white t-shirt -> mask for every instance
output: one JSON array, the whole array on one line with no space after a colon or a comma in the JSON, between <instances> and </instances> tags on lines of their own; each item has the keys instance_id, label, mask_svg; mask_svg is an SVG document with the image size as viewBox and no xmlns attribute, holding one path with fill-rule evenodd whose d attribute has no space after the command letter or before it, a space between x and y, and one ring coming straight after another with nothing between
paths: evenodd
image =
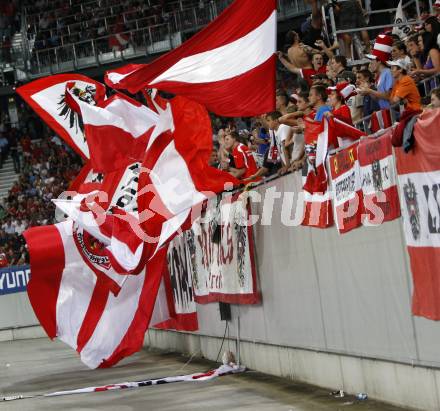
<instances>
[{"instance_id":1,"label":"white t-shirt","mask_svg":"<svg viewBox=\"0 0 440 411\"><path fill-rule=\"evenodd\" d=\"M277 148L280 154L283 164L286 164L286 161L284 152L283 145L282 143L287 139L292 131L290 126L284 124L280 124L278 128L278 130L273 130L275 136L275 140L277 145Z\"/></svg>"},{"instance_id":2,"label":"white t-shirt","mask_svg":"<svg viewBox=\"0 0 440 411\"><path fill-rule=\"evenodd\" d=\"M15 229L15 233L19 234L20 235L26 230L26 226L23 221L20 225L18 224L16 224Z\"/></svg>"},{"instance_id":3,"label":"white t-shirt","mask_svg":"<svg viewBox=\"0 0 440 411\"><path fill-rule=\"evenodd\" d=\"M302 133L294 133L293 138L294 145L293 145L291 161L295 161L301 159L303 152L305 144L304 141L304 134Z\"/></svg>"}]
</instances>

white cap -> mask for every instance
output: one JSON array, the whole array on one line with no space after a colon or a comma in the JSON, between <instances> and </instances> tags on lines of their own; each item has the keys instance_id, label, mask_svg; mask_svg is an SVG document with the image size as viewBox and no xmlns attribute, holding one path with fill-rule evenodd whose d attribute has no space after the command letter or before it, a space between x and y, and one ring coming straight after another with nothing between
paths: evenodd
<instances>
[{"instance_id":1,"label":"white cap","mask_svg":"<svg viewBox=\"0 0 440 411\"><path fill-rule=\"evenodd\" d=\"M395 66L399 67L404 70L408 70L409 69L409 65L408 62L403 59L398 59L400 60L392 61L387 61L386 64L390 66Z\"/></svg>"}]
</instances>

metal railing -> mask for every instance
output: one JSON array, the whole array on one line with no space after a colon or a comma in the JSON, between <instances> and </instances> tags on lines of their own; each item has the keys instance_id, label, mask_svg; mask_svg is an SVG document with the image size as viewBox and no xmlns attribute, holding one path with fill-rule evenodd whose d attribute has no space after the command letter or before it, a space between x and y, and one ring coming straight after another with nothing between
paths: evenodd
<instances>
[{"instance_id":1,"label":"metal railing","mask_svg":"<svg viewBox=\"0 0 440 411\"><path fill-rule=\"evenodd\" d=\"M114 35L110 35L80 42L43 50L36 50L31 54L31 58L29 66L31 76L38 76L50 74L58 72L74 70L105 64L120 60L168 51L181 43L180 37L172 32L169 24L162 24L146 28L119 33L121 35L126 35L129 40L128 45L120 50L116 47L112 47L110 43Z\"/></svg>"},{"instance_id":2,"label":"metal railing","mask_svg":"<svg viewBox=\"0 0 440 411\"><path fill-rule=\"evenodd\" d=\"M118 16L105 16L107 17L97 18L78 23L73 23L61 29L50 29L39 31L35 40L35 42L40 42L45 37L49 36L54 39L59 43L56 45L63 45L73 42L69 40L71 37L87 30L96 30L100 28L106 29L107 33L111 33L117 24ZM129 20L124 23L128 28L129 30L142 28L158 24L158 19L154 16L150 17L146 17L133 20ZM59 34L63 30L67 29L67 34Z\"/></svg>"},{"instance_id":3,"label":"metal railing","mask_svg":"<svg viewBox=\"0 0 440 411\"><path fill-rule=\"evenodd\" d=\"M376 32L384 29L388 29L405 25L411 26L414 25L418 25L422 23L419 0L410 0L404 4L403 3L402 9L407 8L413 4L416 6L417 18L401 23L395 24L394 19L397 8L383 9L371 10L367 10L366 16L370 16L374 14L389 13L390 15L390 22L386 24L372 26L368 25L364 27L356 27L342 30L338 30L337 27L335 14L333 5L328 8L328 13L330 21L330 29L333 41L338 39L339 35L348 33L352 35L353 40L352 43L353 48L360 40L357 34L364 31L371 32L371 31ZM363 59L363 54L362 50L356 50L358 55ZM335 52L338 54L342 51L338 48ZM432 1L429 0L430 5L432 11ZM348 0L342 0L341 2L343 6L343 2ZM354 54L352 49L352 51L352 57ZM393 19L391 21L391 14Z\"/></svg>"},{"instance_id":4,"label":"metal railing","mask_svg":"<svg viewBox=\"0 0 440 411\"><path fill-rule=\"evenodd\" d=\"M181 9L169 15L170 19L167 23L146 27L139 27L140 22L134 23L136 27L119 34L126 34L130 37L129 46L120 51L111 49L109 45L109 39L115 35L111 34L81 41L67 42L54 47L39 49L35 47L31 48L32 41L25 36L25 27L22 32L23 44L8 51L11 55L8 62L0 62L0 70L9 70L14 69L18 80L24 80L54 73L80 69L166 51L181 44L181 32L198 30L212 20L231 4L232 0L212 0L202 8ZM309 9L304 0L278 0L278 19L281 20L306 13ZM188 4L184 2L175 2L181 4Z\"/></svg>"},{"instance_id":5,"label":"metal railing","mask_svg":"<svg viewBox=\"0 0 440 411\"><path fill-rule=\"evenodd\" d=\"M112 9L121 7L121 0L115 0L111 2L99 0L92 0L90 1L86 1L80 4L72 5L69 9L70 14L66 15L64 14L65 8L60 8L43 12L31 13L32 14L27 13L28 22L33 24L44 15L48 13L48 12L53 13L57 20L60 20L72 18L76 18L80 14L88 13L97 9L102 10L110 10L110 14L113 15L117 14L122 15L127 14L119 11L116 14ZM180 0L166 5L164 11L188 8L198 6L199 2L195 0ZM208 0L203 1L208 5ZM148 7L152 7L155 5L148 5Z\"/></svg>"},{"instance_id":6,"label":"metal railing","mask_svg":"<svg viewBox=\"0 0 440 411\"><path fill-rule=\"evenodd\" d=\"M52 36L54 44L50 47L62 46L77 41L72 41L72 37L87 30L95 30L99 27L103 28L108 35L112 34L117 25L118 15L109 15L71 24L60 29L55 28L39 31L35 42L38 46L42 42L46 43L48 40L43 37ZM170 23L173 30L178 31L190 29L209 23L217 15L215 3L211 3L203 8L193 8L178 10L172 13L168 13L161 18L163 23ZM126 30L134 30L160 24L156 15L139 18L125 21ZM67 29L68 33L63 35L59 33ZM232 0L227 0L226 5L230 4ZM47 46L43 48L51 48Z\"/></svg>"}]
</instances>

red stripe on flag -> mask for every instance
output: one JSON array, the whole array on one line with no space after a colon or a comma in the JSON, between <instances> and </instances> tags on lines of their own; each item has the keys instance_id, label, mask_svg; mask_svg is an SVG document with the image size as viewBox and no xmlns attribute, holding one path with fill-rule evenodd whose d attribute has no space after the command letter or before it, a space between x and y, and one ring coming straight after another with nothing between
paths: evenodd
<instances>
[{"instance_id":1,"label":"red stripe on flag","mask_svg":"<svg viewBox=\"0 0 440 411\"><path fill-rule=\"evenodd\" d=\"M88 308L80 328L77 339L77 352L80 353L84 346L85 346L92 335L105 309L109 295L109 290L107 284L98 277Z\"/></svg>"},{"instance_id":2,"label":"red stripe on flag","mask_svg":"<svg viewBox=\"0 0 440 411\"><path fill-rule=\"evenodd\" d=\"M132 354L138 351L142 348L145 333L149 325L153 311L155 301L162 276L163 265L166 261L166 247L162 247L148 263L146 270L145 278L137 309L133 319L125 335L110 357L102 362L99 368L108 368L115 364L123 358Z\"/></svg>"},{"instance_id":3,"label":"red stripe on flag","mask_svg":"<svg viewBox=\"0 0 440 411\"><path fill-rule=\"evenodd\" d=\"M427 110L421 114L414 127L415 144L409 153L405 153L401 148L395 148L395 152L397 160L397 167L399 175L412 173L436 171L439 170L440 147L436 138L434 138L440 129L440 117L437 110Z\"/></svg>"},{"instance_id":4,"label":"red stripe on flag","mask_svg":"<svg viewBox=\"0 0 440 411\"><path fill-rule=\"evenodd\" d=\"M412 247L408 246L408 250L410 257L414 288L412 303L412 310L414 315L421 316L434 320L440 320L440 277L438 274L438 267L440 267L440 249L432 247Z\"/></svg>"},{"instance_id":5,"label":"red stripe on flag","mask_svg":"<svg viewBox=\"0 0 440 411\"><path fill-rule=\"evenodd\" d=\"M111 125L97 126L85 124L85 134L87 135L90 154L90 162L94 171L105 173L124 168L135 162L142 161L144 155L148 140L151 134L151 128L148 132L137 138L133 138L132 134L120 128Z\"/></svg>"},{"instance_id":6,"label":"red stripe on flag","mask_svg":"<svg viewBox=\"0 0 440 411\"><path fill-rule=\"evenodd\" d=\"M304 204L304 216L301 225L319 228L327 228L333 225L334 221L331 200L321 202L305 201Z\"/></svg>"},{"instance_id":7,"label":"red stripe on flag","mask_svg":"<svg viewBox=\"0 0 440 411\"><path fill-rule=\"evenodd\" d=\"M65 264L65 258L64 251L62 247L63 243L59 232L55 226L48 226L34 227L27 230L23 234L28 246L30 257L30 261L32 269L31 278L27 286L27 290L30 302L37 317L45 331L50 338L55 338L57 333L56 320L56 308L59 289ZM51 249L51 254L47 255L47 249Z\"/></svg>"}]
</instances>

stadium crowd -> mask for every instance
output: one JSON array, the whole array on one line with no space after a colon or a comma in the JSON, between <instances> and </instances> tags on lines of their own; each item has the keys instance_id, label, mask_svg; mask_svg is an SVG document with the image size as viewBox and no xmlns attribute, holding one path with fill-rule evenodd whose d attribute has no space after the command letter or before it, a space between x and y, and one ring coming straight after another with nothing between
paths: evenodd
<instances>
[{"instance_id":1,"label":"stadium crowd","mask_svg":"<svg viewBox=\"0 0 440 411\"><path fill-rule=\"evenodd\" d=\"M214 135L214 147L209 164L227 171L245 183L258 181L265 176L299 171L307 158L312 160L317 141L308 141L304 135L305 121L333 117L372 132L390 124L390 109L403 121L408 121L425 109L440 108L440 91L435 80L430 80L426 87L419 82L440 73L440 24L436 15L425 15L424 25L411 27L411 32L404 38L385 29L374 37L361 30L357 45L353 36L342 35L330 42L323 32L323 21L320 4L317 0L309 0L313 12L297 31L290 31L286 34L284 48L278 52L279 66L277 72L276 111L253 118L228 119L212 116ZM17 103L20 114L18 126L12 128L4 114L0 118L0 168L9 154L14 161L14 167L20 176L0 205L0 266L28 263L28 258L22 233L27 227L54 222L54 206L50 200L65 191L81 167L81 160L56 136L42 122L18 97ZM28 3L28 11L38 18L38 29L61 30L66 12L63 1L51 2L52 11L48 13L46 0ZM358 0L333 3L338 28L366 27L365 16ZM127 12L144 13L143 3L135 0L118 1L112 0L98 0L103 7L121 7ZM166 2L158 0L152 8L166 10ZM348 141L333 141L333 148L344 147ZM14 29L14 18L9 18L10 34ZM88 10L92 17L100 16L93 10ZM78 34L88 37L92 35L86 31ZM84 2L71 1L73 7ZM94 25L91 30L99 30L99 25Z\"/></svg>"},{"instance_id":2,"label":"stadium crowd","mask_svg":"<svg viewBox=\"0 0 440 411\"><path fill-rule=\"evenodd\" d=\"M28 263L28 256L24 240L21 234L27 227L50 224L55 221L55 208L50 199L56 198L67 189L71 181L77 176L82 164L80 158L42 123L32 110L23 104L20 108L22 114L19 127L13 127L9 124L4 122L0 123L0 142L2 163L9 155L13 158L15 171L20 174L18 180L13 185L0 205L0 267Z\"/></svg>"},{"instance_id":3,"label":"stadium crowd","mask_svg":"<svg viewBox=\"0 0 440 411\"><path fill-rule=\"evenodd\" d=\"M323 116L333 117L371 133L391 125L392 117L406 124L425 108L439 108L440 89L436 87L438 83L435 77L425 85L420 81L440 74L440 24L437 15L424 15L424 24L420 26L413 25L404 39L386 29L371 42L367 32L361 32L361 38L364 44L360 53L351 43L353 36L340 35L331 45L323 34L321 9L317 0L310 0L313 15L301 27L302 31L291 31L286 34L284 50L278 52L280 67L278 73L275 111L254 119L241 119L236 122L218 119L216 123L215 151L211 157L211 164L228 171L245 182L251 182L261 177L277 173L283 174L301 169L306 157L313 161L313 153L316 149L317 141L304 141L304 122L310 120L321 120ZM354 27L366 27L363 11L358 1L350 0L337 5L335 12L339 30ZM329 149L336 149L350 144L350 140L339 140L331 143ZM354 60L354 53L362 54L362 59ZM435 10L439 10L440 2L437 2Z\"/></svg>"},{"instance_id":4,"label":"stadium crowd","mask_svg":"<svg viewBox=\"0 0 440 411\"><path fill-rule=\"evenodd\" d=\"M11 63L11 54L12 38L14 34L20 30L20 4L19 0L13 0L7 1L0 2L0 63Z\"/></svg>"},{"instance_id":5,"label":"stadium crowd","mask_svg":"<svg viewBox=\"0 0 440 411\"><path fill-rule=\"evenodd\" d=\"M34 44L35 50L48 49L74 43L98 39L96 46L100 52L105 52L126 47L129 43L131 31L165 23L171 20L171 14L182 7L196 7L199 2L190 0L184 0L182 6L178 1L162 0L151 0L146 2L137 0L85 0L73 2L49 2L45 0L40 0L28 3L27 10L28 37L35 40ZM203 0L200 3L204 4Z\"/></svg>"}]
</instances>

